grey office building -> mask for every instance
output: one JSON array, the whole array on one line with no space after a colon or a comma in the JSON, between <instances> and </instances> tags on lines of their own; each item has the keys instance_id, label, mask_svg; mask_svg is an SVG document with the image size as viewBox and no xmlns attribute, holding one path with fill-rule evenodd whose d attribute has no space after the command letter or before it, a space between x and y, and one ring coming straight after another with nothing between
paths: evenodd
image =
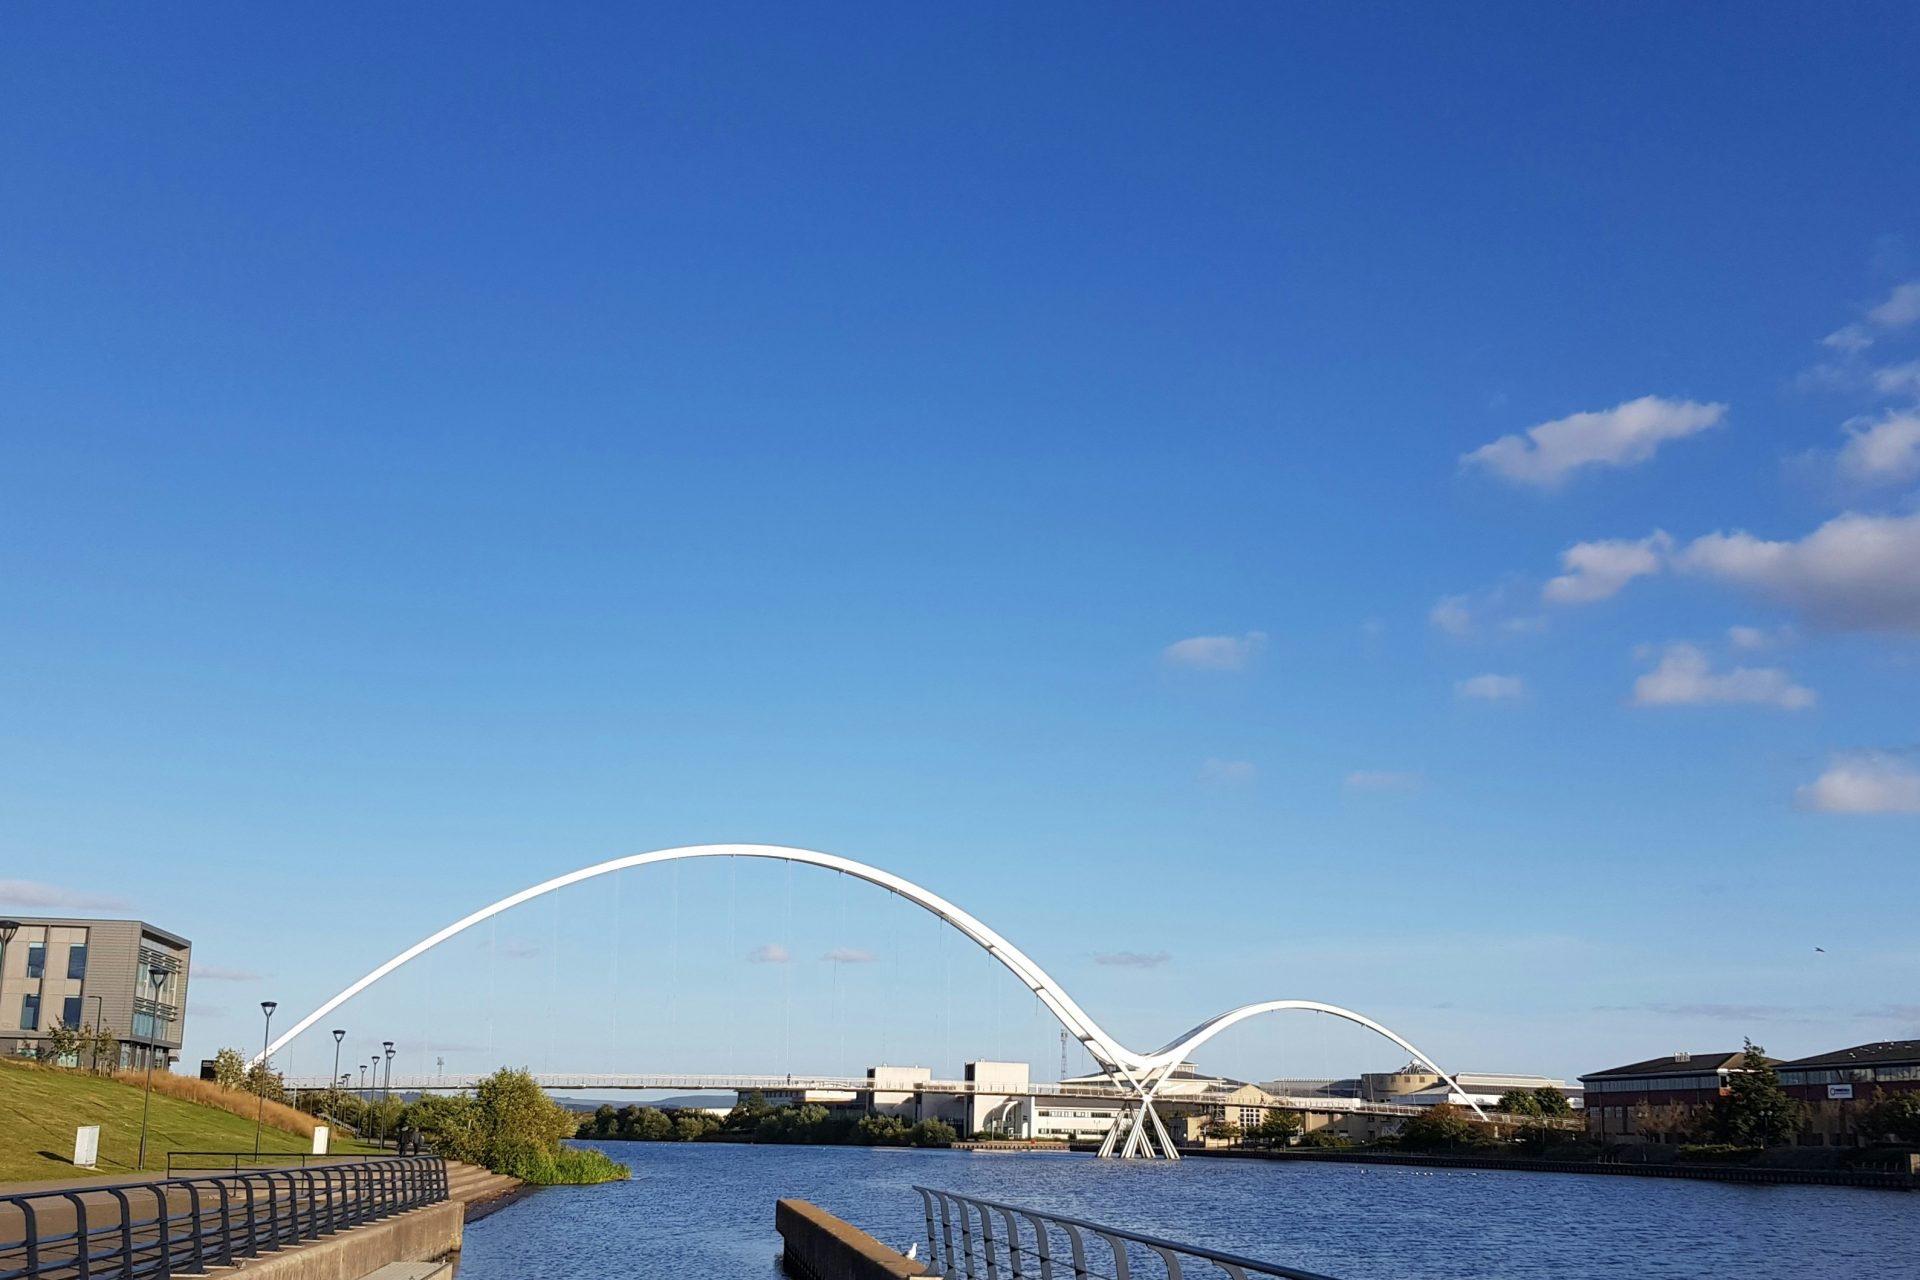
<instances>
[{"instance_id":1,"label":"grey office building","mask_svg":"<svg viewBox=\"0 0 1920 1280\"><path fill-rule=\"evenodd\" d=\"M141 921L7 916L19 926L6 946L0 969L0 1054L40 1056L49 1030L58 1025L108 1027L120 1040L119 1067L144 1068L151 1052L155 1066L167 1067L177 1060L183 1036L191 944L187 939ZM162 975L157 991L149 975Z\"/></svg>"}]
</instances>

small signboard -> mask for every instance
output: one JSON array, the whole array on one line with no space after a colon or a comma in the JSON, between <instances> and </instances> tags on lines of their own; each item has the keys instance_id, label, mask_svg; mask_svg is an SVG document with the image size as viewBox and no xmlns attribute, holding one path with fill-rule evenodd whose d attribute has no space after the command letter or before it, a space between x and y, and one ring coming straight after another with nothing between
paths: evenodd
<instances>
[{"instance_id":1,"label":"small signboard","mask_svg":"<svg viewBox=\"0 0 1920 1280\"><path fill-rule=\"evenodd\" d=\"M98 1125L77 1127L73 1159L73 1164L77 1167L91 1169L97 1167L100 1129Z\"/></svg>"},{"instance_id":2,"label":"small signboard","mask_svg":"<svg viewBox=\"0 0 1920 1280\"><path fill-rule=\"evenodd\" d=\"M319 1125L314 1129L312 1155L327 1155L330 1136L330 1127L325 1125Z\"/></svg>"},{"instance_id":3,"label":"small signboard","mask_svg":"<svg viewBox=\"0 0 1920 1280\"><path fill-rule=\"evenodd\" d=\"M1832 1100L1852 1100L1854 1096L1854 1086L1850 1083L1827 1085L1827 1099Z\"/></svg>"}]
</instances>

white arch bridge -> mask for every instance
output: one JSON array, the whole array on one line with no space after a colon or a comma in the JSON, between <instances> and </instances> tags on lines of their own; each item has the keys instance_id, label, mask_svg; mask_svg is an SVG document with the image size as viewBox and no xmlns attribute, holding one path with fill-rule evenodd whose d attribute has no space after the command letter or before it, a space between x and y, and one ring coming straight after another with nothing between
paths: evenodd
<instances>
[{"instance_id":1,"label":"white arch bridge","mask_svg":"<svg viewBox=\"0 0 1920 1280\"><path fill-rule=\"evenodd\" d=\"M1056 981L1014 945L966 911L925 888L873 866L831 854L791 847L754 844L716 844L681 847L636 854L599 863L538 883L469 914L399 953L326 1001L269 1044L252 1062L271 1056L345 1002L426 951L501 912L569 885L629 868L700 858L749 858L777 860L836 871L879 886L932 913L980 947L1016 976L1101 1065L1131 1106L1108 1134L1099 1154L1127 1158L1180 1157L1153 1104L1162 1087L1198 1047L1231 1026L1260 1014L1293 1010L1315 1011L1345 1019L1387 1038L1449 1083L1454 1092L1465 1095L1451 1075L1407 1040L1389 1028L1353 1011L1313 1000L1281 999L1245 1005L1210 1018L1150 1053L1127 1048L1102 1029ZM447 1087L414 1078L404 1088Z\"/></svg>"}]
</instances>

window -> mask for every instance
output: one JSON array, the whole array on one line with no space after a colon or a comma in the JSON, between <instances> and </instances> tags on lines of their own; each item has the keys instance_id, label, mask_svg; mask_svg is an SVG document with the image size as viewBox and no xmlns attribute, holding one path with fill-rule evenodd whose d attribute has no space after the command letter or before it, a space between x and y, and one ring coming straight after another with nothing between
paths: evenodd
<instances>
[{"instance_id":1,"label":"window","mask_svg":"<svg viewBox=\"0 0 1920 1280\"><path fill-rule=\"evenodd\" d=\"M87 958L87 944L77 944L69 948L68 956L67 977L76 980L85 978Z\"/></svg>"},{"instance_id":2,"label":"window","mask_svg":"<svg viewBox=\"0 0 1920 1280\"><path fill-rule=\"evenodd\" d=\"M23 996L19 1025L21 1030L26 1031L38 1030L40 998L36 993Z\"/></svg>"},{"instance_id":3,"label":"window","mask_svg":"<svg viewBox=\"0 0 1920 1280\"><path fill-rule=\"evenodd\" d=\"M78 996L68 996L63 1000L62 1022L68 1028L79 1028L81 1024L82 1012L82 998Z\"/></svg>"},{"instance_id":4,"label":"window","mask_svg":"<svg viewBox=\"0 0 1920 1280\"><path fill-rule=\"evenodd\" d=\"M45 945L42 941L28 944L26 977L36 979L44 976Z\"/></svg>"}]
</instances>

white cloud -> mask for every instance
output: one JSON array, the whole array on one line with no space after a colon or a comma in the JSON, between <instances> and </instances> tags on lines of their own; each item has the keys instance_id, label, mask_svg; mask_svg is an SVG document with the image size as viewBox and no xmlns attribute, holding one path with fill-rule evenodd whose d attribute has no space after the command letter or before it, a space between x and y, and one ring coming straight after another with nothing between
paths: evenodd
<instances>
[{"instance_id":1,"label":"white cloud","mask_svg":"<svg viewBox=\"0 0 1920 1280\"><path fill-rule=\"evenodd\" d=\"M221 981L244 982L259 980L262 975L248 970L205 964L195 961L191 966L190 981Z\"/></svg>"},{"instance_id":2,"label":"white cloud","mask_svg":"<svg viewBox=\"0 0 1920 1280\"><path fill-rule=\"evenodd\" d=\"M1550 579L1542 589L1543 598L1558 603L1591 603L1612 597L1634 578L1659 573L1671 549L1673 540L1663 531L1658 530L1639 541L1617 540L1598 540L1576 544L1561 553L1562 575Z\"/></svg>"},{"instance_id":3,"label":"white cloud","mask_svg":"<svg viewBox=\"0 0 1920 1280\"><path fill-rule=\"evenodd\" d=\"M1545 621L1541 616L1513 612L1508 586L1503 585L1477 592L1442 597L1429 611L1429 621L1437 630L1459 639L1491 637L1502 638L1534 633L1544 629Z\"/></svg>"},{"instance_id":4,"label":"white cloud","mask_svg":"<svg viewBox=\"0 0 1920 1280\"><path fill-rule=\"evenodd\" d=\"M1467 595L1446 596L1435 604L1429 614L1430 623L1440 630L1456 637L1463 637L1471 633L1473 626L1473 617Z\"/></svg>"},{"instance_id":5,"label":"white cloud","mask_svg":"<svg viewBox=\"0 0 1920 1280\"><path fill-rule=\"evenodd\" d=\"M1900 328L1920 320L1920 279L1896 286L1885 301L1868 311L1867 318L1883 328Z\"/></svg>"},{"instance_id":6,"label":"white cloud","mask_svg":"<svg viewBox=\"0 0 1920 1280\"><path fill-rule=\"evenodd\" d=\"M1349 789L1365 791L1405 791L1418 789L1424 782L1424 775L1417 771L1375 771L1363 770L1350 773L1345 780L1345 784Z\"/></svg>"},{"instance_id":7,"label":"white cloud","mask_svg":"<svg viewBox=\"0 0 1920 1280\"><path fill-rule=\"evenodd\" d=\"M1900 483L1920 475L1920 409L1889 411L1877 421L1858 419L1846 424L1847 439L1838 456L1837 465L1842 477L1864 483Z\"/></svg>"},{"instance_id":8,"label":"white cloud","mask_svg":"<svg viewBox=\"0 0 1920 1280\"><path fill-rule=\"evenodd\" d=\"M791 957L786 947L778 943L764 943L749 953L747 958L750 962L760 964L781 964L790 963Z\"/></svg>"},{"instance_id":9,"label":"white cloud","mask_svg":"<svg viewBox=\"0 0 1920 1280\"><path fill-rule=\"evenodd\" d=\"M1523 677L1515 675L1481 674L1457 682L1455 688L1456 696L1465 700L1483 700L1496 701L1525 699L1527 691Z\"/></svg>"},{"instance_id":10,"label":"white cloud","mask_svg":"<svg viewBox=\"0 0 1920 1280\"><path fill-rule=\"evenodd\" d=\"M1850 324L1820 339L1823 345L1847 354L1855 354L1871 346L1874 340L1860 324Z\"/></svg>"},{"instance_id":11,"label":"white cloud","mask_svg":"<svg viewBox=\"0 0 1920 1280\"><path fill-rule=\"evenodd\" d=\"M1531 427L1524 435L1508 435L1461 456L1462 465L1480 464L1513 483L1545 488L1557 487L1572 470L1591 465L1623 467L1650 460L1663 442L1688 436L1716 425L1727 411L1724 404L1674 400L1645 395L1605 411L1579 413Z\"/></svg>"},{"instance_id":12,"label":"white cloud","mask_svg":"<svg viewBox=\"0 0 1920 1280\"><path fill-rule=\"evenodd\" d=\"M1224 785L1238 785L1250 783L1257 777L1257 767L1250 761L1210 758L1203 762L1201 773L1202 780L1209 783Z\"/></svg>"},{"instance_id":13,"label":"white cloud","mask_svg":"<svg viewBox=\"0 0 1920 1280\"><path fill-rule=\"evenodd\" d=\"M1094 959L1097 964L1112 966L1148 968L1158 967L1169 962L1172 956L1166 951L1144 953L1129 951L1112 952L1095 954Z\"/></svg>"},{"instance_id":14,"label":"white cloud","mask_svg":"<svg viewBox=\"0 0 1920 1280\"><path fill-rule=\"evenodd\" d=\"M1764 628L1746 625L1736 625L1728 628L1729 643L1736 649L1747 651L1756 651L1770 649L1791 643L1795 637L1791 627Z\"/></svg>"},{"instance_id":15,"label":"white cloud","mask_svg":"<svg viewBox=\"0 0 1920 1280\"><path fill-rule=\"evenodd\" d=\"M1251 658L1263 649L1267 638L1263 631L1250 631L1240 636L1199 636L1181 640L1166 647L1161 657L1169 664L1199 670L1238 671L1243 669Z\"/></svg>"},{"instance_id":16,"label":"white cloud","mask_svg":"<svg viewBox=\"0 0 1920 1280\"><path fill-rule=\"evenodd\" d=\"M1836 757L1814 782L1797 789L1795 799L1799 807L1819 812L1861 814L1886 813L1920 813L1920 770L1886 752L1867 752Z\"/></svg>"},{"instance_id":17,"label":"white cloud","mask_svg":"<svg viewBox=\"0 0 1920 1280\"><path fill-rule=\"evenodd\" d=\"M824 953L821 959L838 964L861 964L875 962L876 956L870 951L855 947L836 947Z\"/></svg>"},{"instance_id":18,"label":"white cloud","mask_svg":"<svg viewBox=\"0 0 1920 1280\"><path fill-rule=\"evenodd\" d=\"M0 880L0 903L23 907L59 910L98 910L121 911L128 910L128 904L121 898L88 890L74 889L25 880Z\"/></svg>"},{"instance_id":19,"label":"white cloud","mask_svg":"<svg viewBox=\"0 0 1920 1280\"><path fill-rule=\"evenodd\" d=\"M1920 395L1920 359L1902 364L1885 366L1874 370L1871 375L1874 390L1884 395Z\"/></svg>"},{"instance_id":20,"label":"white cloud","mask_svg":"<svg viewBox=\"0 0 1920 1280\"><path fill-rule=\"evenodd\" d=\"M1826 628L1920 632L1920 512L1903 516L1875 516L1846 513L1831 520L1798 541L1764 541L1744 531L1711 534L1694 540L1673 562L1684 571L1706 576L1765 599L1795 608L1813 624Z\"/></svg>"},{"instance_id":21,"label":"white cloud","mask_svg":"<svg viewBox=\"0 0 1920 1280\"><path fill-rule=\"evenodd\" d=\"M1667 645L1657 667L1635 680L1632 702L1639 706L1666 706L1725 704L1767 705L1789 710L1803 710L1816 705L1817 697L1812 690L1795 683L1785 669L1737 667L1723 673L1713 673L1707 653L1695 646L1679 643Z\"/></svg>"}]
</instances>

